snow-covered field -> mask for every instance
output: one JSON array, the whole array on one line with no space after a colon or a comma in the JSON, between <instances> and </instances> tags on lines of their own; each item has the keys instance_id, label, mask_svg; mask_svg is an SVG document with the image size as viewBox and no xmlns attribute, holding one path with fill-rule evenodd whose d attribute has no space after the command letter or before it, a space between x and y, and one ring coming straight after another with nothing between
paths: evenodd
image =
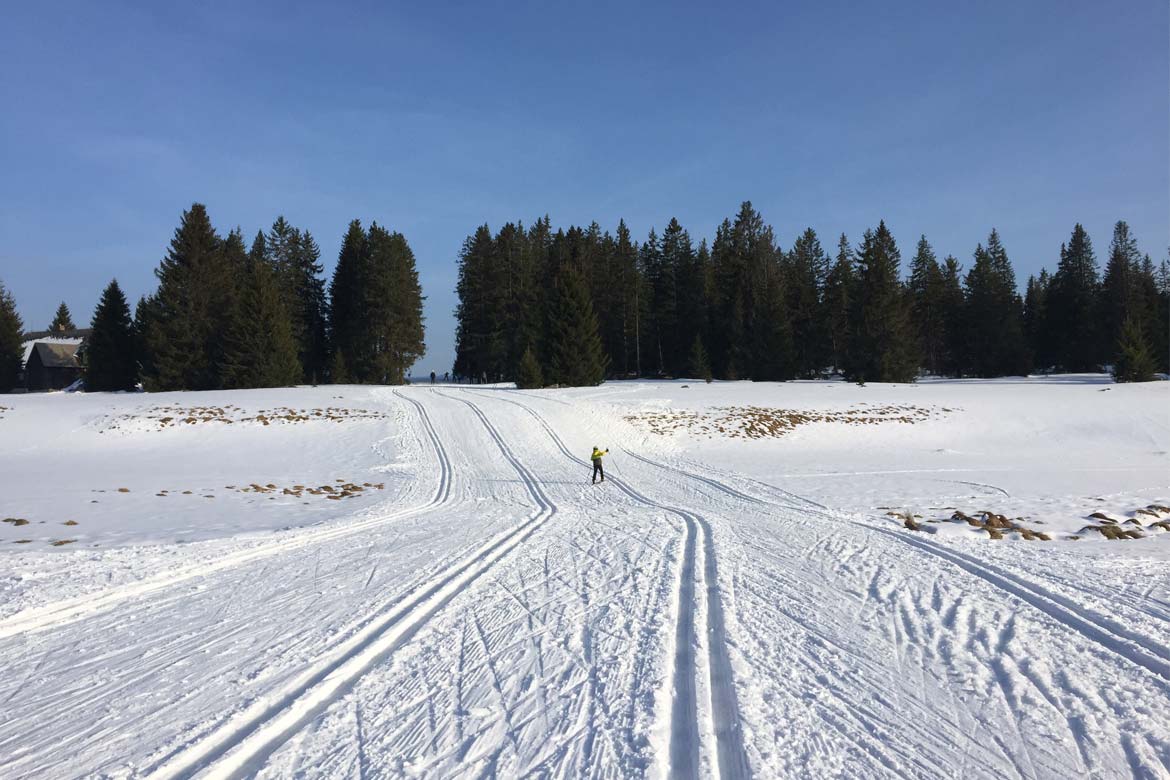
<instances>
[{"instance_id":1,"label":"snow-covered field","mask_svg":"<svg viewBox=\"0 0 1170 780\"><path fill-rule=\"evenodd\" d=\"M905 384L627 382L585 389L526 392L490 387L327 387L197 394L8 396L0 405L0 777L718 776L723 777L1169 777L1170 766L1170 531L1170 383L1118 386L1099 376ZM606 484L591 486L586 459L593 444L609 449Z\"/></svg>"}]
</instances>

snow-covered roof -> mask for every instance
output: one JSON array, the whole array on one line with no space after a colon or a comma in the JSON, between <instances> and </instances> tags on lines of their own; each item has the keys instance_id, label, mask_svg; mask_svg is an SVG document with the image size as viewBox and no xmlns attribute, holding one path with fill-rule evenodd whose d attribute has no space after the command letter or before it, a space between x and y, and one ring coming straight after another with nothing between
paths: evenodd
<instances>
[{"instance_id":1,"label":"snow-covered roof","mask_svg":"<svg viewBox=\"0 0 1170 780\"><path fill-rule=\"evenodd\" d=\"M41 343L71 345L78 347L85 341L84 337L65 338L51 337L44 337L24 341L22 345L23 349L22 366L27 364L29 358L34 348L34 344Z\"/></svg>"}]
</instances>

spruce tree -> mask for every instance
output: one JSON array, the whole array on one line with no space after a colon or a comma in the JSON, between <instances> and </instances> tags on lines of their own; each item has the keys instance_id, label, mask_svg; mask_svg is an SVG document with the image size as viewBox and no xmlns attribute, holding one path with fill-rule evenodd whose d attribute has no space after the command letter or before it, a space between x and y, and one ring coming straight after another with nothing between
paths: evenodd
<instances>
[{"instance_id":1,"label":"spruce tree","mask_svg":"<svg viewBox=\"0 0 1170 780\"><path fill-rule=\"evenodd\" d=\"M992 229L986 249L980 244L976 249L973 265L966 278L966 336L964 340L970 370L978 376L985 377L1026 374L1031 366L1023 326L1023 304L1016 291L1014 272L997 232Z\"/></svg>"},{"instance_id":2,"label":"spruce tree","mask_svg":"<svg viewBox=\"0 0 1170 780\"><path fill-rule=\"evenodd\" d=\"M49 327L50 331L56 333L77 330L72 318L68 306L62 301L59 306L53 319Z\"/></svg>"},{"instance_id":3,"label":"spruce tree","mask_svg":"<svg viewBox=\"0 0 1170 780\"><path fill-rule=\"evenodd\" d=\"M640 369L638 343L641 327L640 305L645 296L643 290L645 281L639 271L639 249L632 239L627 225L621 220L616 230L611 267L614 275L613 286L617 295L618 316L614 322L614 331L606 350L613 362L610 367L620 376L626 377L639 374Z\"/></svg>"},{"instance_id":4,"label":"spruce tree","mask_svg":"<svg viewBox=\"0 0 1170 780\"><path fill-rule=\"evenodd\" d=\"M457 290L459 301L456 311L456 347L455 370L457 374L476 378L485 377L497 379L505 367L507 356L507 289L498 283L500 274L497 259L497 247L488 225L484 224L465 240L459 256Z\"/></svg>"},{"instance_id":5,"label":"spruce tree","mask_svg":"<svg viewBox=\"0 0 1170 780\"><path fill-rule=\"evenodd\" d=\"M964 319L965 315L965 298L962 286L962 268L955 256L947 255L941 267L942 278L939 296L939 308L942 313L943 329L943 349L940 368L942 375L960 377L970 362L966 352Z\"/></svg>"},{"instance_id":6,"label":"spruce tree","mask_svg":"<svg viewBox=\"0 0 1170 780\"><path fill-rule=\"evenodd\" d=\"M918 243L915 255L912 261L908 289L911 299L911 311L918 349L928 374L942 374L945 345L945 313L942 307L943 273L932 248L923 234Z\"/></svg>"},{"instance_id":7,"label":"spruce tree","mask_svg":"<svg viewBox=\"0 0 1170 780\"><path fill-rule=\"evenodd\" d=\"M600 384L604 378L606 370L596 319L586 286L578 271L569 264L561 269L553 292L549 323L550 361L548 379L554 384L562 386L591 386Z\"/></svg>"},{"instance_id":8,"label":"spruce tree","mask_svg":"<svg viewBox=\"0 0 1170 780\"><path fill-rule=\"evenodd\" d=\"M651 376L662 376L666 373L661 349L662 313L658 309L658 300L662 295L664 271L660 242L656 231L651 227L646 240L640 245L638 268L644 282L640 325L642 368L644 374Z\"/></svg>"},{"instance_id":9,"label":"spruce tree","mask_svg":"<svg viewBox=\"0 0 1170 780\"><path fill-rule=\"evenodd\" d=\"M331 384L348 384L350 381L349 373L345 363L344 357L341 351L335 350L332 355L329 376L329 380Z\"/></svg>"},{"instance_id":10,"label":"spruce tree","mask_svg":"<svg viewBox=\"0 0 1170 780\"><path fill-rule=\"evenodd\" d=\"M1113 367L1113 376L1116 383L1153 381L1156 365L1145 331L1136 317L1130 316L1124 324L1117 347L1117 353Z\"/></svg>"},{"instance_id":11,"label":"spruce tree","mask_svg":"<svg viewBox=\"0 0 1170 780\"><path fill-rule=\"evenodd\" d=\"M543 373L537 358L531 346L527 346L522 356L516 378L516 386L521 389L538 389L544 386Z\"/></svg>"},{"instance_id":12,"label":"spruce tree","mask_svg":"<svg viewBox=\"0 0 1170 780\"><path fill-rule=\"evenodd\" d=\"M159 280L159 288L141 311L143 315L144 382L150 390L202 390L220 387L225 336L223 313L230 310L234 291L231 273L222 251L222 241L213 228L204 206L196 202L183 215L166 256L155 273Z\"/></svg>"},{"instance_id":13,"label":"spruce tree","mask_svg":"<svg viewBox=\"0 0 1170 780\"><path fill-rule=\"evenodd\" d=\"M253 388L289 386L301 382L302 372L297 356L297 346L292 334L291 320L282 295L276 270L269 263L258 260L254 251L244 262L240 298L235 317L228 327L224 371L224 386L230 388Z\"/></svg>"},{"instance_id":14,"label":"spruce tree","mask_svg":"<svg viewBox=\"0 0 1170 780\"><path fill-rule=\"evenodd\" d=\"M847 368L849 352L850 314L853 304L853 290L855 283L855 274L853 252L846 236L843 232L839 240L836 259L826 278L823 307L823 316L829 344L829 355L834 369L845 374L849 373Z\"/></svg>"},{"instance_id":15,"label":"spruce tree","mask_svg":"<svg viewBox=\"0 0 1170 780\"><path fill-rule=\"evenodd\" d=\"M828 261L815 231L808 227L794 244L788 256L787 309L791 316L795 376L815 379L830 362L826 321L822 307L822 302L828 269Z\"/></svg>"},{"instance_id":16,"label":"spruce tree","mask_svg":"<svg viewBox=\"0 0 1170 780\"><path fill-rule=\"evenodd\" d=\"M297 340L298 358L303 368L303 381L315 383L326 377L328 370L328 305L319 248L313 236L306 230L300 233L300 239L295 257L295 302L298 309L302 329Z\"/></svg>"},{"instance_id":17,"label":"spruce tree","mask_svg":"<svg viewBox=\"0 0 1170 780\"><path fill-rule=\"evenodd\" d=\"M676 218L672 218L662 234L659 250L654 256L658 262L646 266L648 288L651 298L651 319L660 375L677 376L685 367L685 351L689 345L689 340L683 340L692 333L699 323L687 318L688 314L696 318L701 318L701 299L693 302L694 309L690 312L682 310L686 300L683 286L693 278L697 279L694 249L689 235Z\"/></svg>"},{"instance_id":18,"label":"spruce tree","mask_svg":"<svg viewBox=\"0 0 1170 780\"><path fill-rule=\"evenodd\" d=\"M367 336L369 323L366 300L369 271L369 256L367 235L359 220L351 221L344 236L329 290L329 333L334 355L342 355L341 363L345 366L349 381L363 383L372 374L370 342Z\"/></svg>"},{"instance_id":19,"label":"spruce tree","mask_svg":"<svg viewBox=\"0 0 1170 780\"><path fill-rule=\"evenodd\" d=\"M1138 324L1142 325L1141 320L1144 314L1138 282L1141 273L1142 255L1137 248L1137 243L1126 222L1118 221L1113 229L1113 240L1109 245L1109 259L1104 266L1104 275L1101 280L1101 323L1104 336L1110 345L1115 345L1121 337L1122 326L1132 317L1138 319Z\"/></svg>"},{"instance_id":20,"label":"spruce tree","mask_svg":"<svg viewBox=\"0 0 1170 780\"><path fill-rule=\"evenodd\" d=\"M133 391L138 383L138 363L136 353L136 341L130 309L127 301L115 278L105 289L92 319L90 335L86 342L85 353L85 391Z\"/></svg>"},{"instance_id":21,"label":"spruce tree","mask_svg":"<svg viewBox=\"0 0 1170 780\"><path fill-rule=\"evenodd\" d=\"M725 219L717 228L711 251L713 290L710 316L712 339L710 349L714 371L722 378L732 380L738 379L748 374L751 357L747 342L748 328L745 297L748 284L743 258L736 248L731 220Z\"/></svg>"},{"instance_id":22,"label":"spruce tree","mask_svg":"<svg viewBox=\"0 0 1170 780\"><path fill-rule=\"evenodd\" d=\"M9 290L0 281L0 393L7 393L14 389L17 385L20 374L23 370L23 323L17 311L15 301Z\"/></svg>"},{"instance_id":23,"label":"spruce tree","mask_svg":"<svg viewBox=\"0 0 1170 780\"><path fill-rule=\"evenodd\" d=\"M1069 243L1061 248L1060 263L1053 277L1048 296L1049 323L1057 336L1055 362L1060 369L1066 372L1098 371L1103 360L1103 353L1098 303L1099 287L1097 266L1091 240L1079 222L1074 228Z\"/></svg>"},{"instance_id":24,"label":"spruce tree","mask_svg":"<svg viewBox=\"0 0 1170 780\"><path fill-rule=\"evenodd\" d=\"M712 377L709 359L700 334L696 334L693 341L688 360L688 367L689 375L694 378L698 378L710 382Z\"/></svg>"},{"instance_id":25,"label":"spruce tree","mask_svg":"<svg viewBox=\"0 0 1170 780\"><path fill-rule=\"evenodd\" d=\"M1170 373L1170 255L1160 263L1154 287L1155 296L1150 304L1151 310L1156 312L1155 317L1156 324L1152 330L1153 336L1152 341L1155 351L1155 358L1160 371L1164 373ZM1156 278L1151 269L1150 278Z\"/></svg>"},{"instance_id":26,"label":"spruce tree","mask_svg":"<svg viewBox=\"0 0 1170 780\"><path fill-rule=\"evenodd\" d=\"M408 370L425 352L421 289L413 254L402 233L388 231L375 223L371 225L367 238L369 250L369 283L367 291L366 306L369 313L369 331L372 353L372 375L368 381L385 384L403 384Z\"/></svg>"},{"instance_id":27,"label":"spruce tree","mask_svg":"<svg viewBox=\"0 0 1170 780\"><path fill-rule=\"evenodd\" d=\"M857 295L853 309L851 336L850 378L862 382L912 382L917 375L918 359L907 299L899 279L900 253L888 228L882 220L876 230L867 230L858 253L858 272Z\"/></svg>"},{"instance_id":28,"label":"spruce tree","mask_svg":"<svg viewBox=\"0 0 1170 780\"><path fill-rule=\"evenodd\" d=\"M1051 280L1046 269L1041 269L1040 275L1029 277L1024 298L1023 322L1026 341L1033 356L1033 366L1044 372L1051 367L1053 362L1053 351L1051 345L1047 309L1047 298Z\"/></svg>"}]
</instances>

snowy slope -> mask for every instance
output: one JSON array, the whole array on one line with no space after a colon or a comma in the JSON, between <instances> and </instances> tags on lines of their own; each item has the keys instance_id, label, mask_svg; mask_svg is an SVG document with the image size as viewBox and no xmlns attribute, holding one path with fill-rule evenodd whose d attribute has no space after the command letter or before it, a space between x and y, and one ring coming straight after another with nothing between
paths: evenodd
<instances>
[{"instance_id":1,"label":"snowy slope","mask_svg":"<svg viewBox=\"0 0 1170 780\"><path fill-rule=\"evenodd\" d=\"M1139 506L1169 503L1170 384L1119 388L1088 377L1068 382L927 383L905 386L618 383L590 389L524 392L501 388L319 388L204 394L16 397L0 402L1 515L29 522L0 526L1 775L5 777L433 776L1046 777L1170 775L1170 581L1166 564L1170 538L1144 520L1141 540L1068 540L1097 506L1121 516ZM1000 512L1052 530L1050 542L1003 539L929 515L929 506ZM585 458L593 444L611 448L605 485L590 486ZM888 507L938 521L938 532L908 531Z\"/></svg>"}]
</instances>

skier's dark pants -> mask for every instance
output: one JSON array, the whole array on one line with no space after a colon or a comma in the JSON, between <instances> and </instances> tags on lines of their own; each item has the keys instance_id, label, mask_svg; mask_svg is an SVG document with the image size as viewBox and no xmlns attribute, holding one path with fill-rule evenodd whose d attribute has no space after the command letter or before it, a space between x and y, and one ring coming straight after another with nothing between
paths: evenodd
<instances>
[{"instance_id":1,"label":"skier's dark pants","mask_svg":"<svg viewBox=\"0 0 1170 780\"><path fill-rule=\"evenodd\" d=\"M603 482L604 480L604 473L602 463L600 459L593 461L593 465L594 469L593 474L593 481L596 483L599 473Z\"/></svg>"}]
</instances>

